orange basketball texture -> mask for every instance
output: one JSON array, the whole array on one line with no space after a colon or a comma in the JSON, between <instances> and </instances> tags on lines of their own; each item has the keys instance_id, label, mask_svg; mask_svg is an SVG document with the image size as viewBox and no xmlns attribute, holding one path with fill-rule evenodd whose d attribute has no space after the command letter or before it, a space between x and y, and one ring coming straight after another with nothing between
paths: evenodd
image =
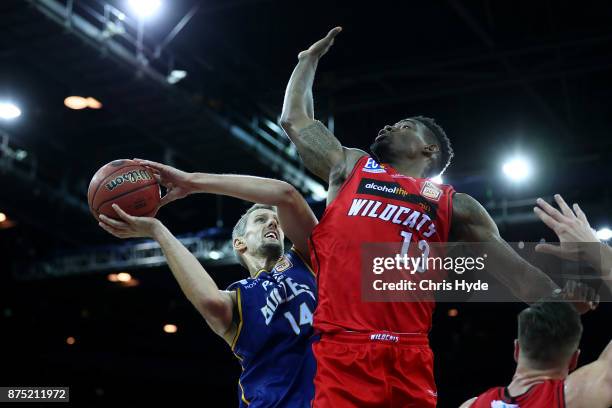
<instances>
[{"instance_id":1,"label":"orange basketball texture","mask_svg":"<svg viewBox=\"0 0 612 408\"><path fill-rule=\"evenodd\" d=\"M159 207L161 193L159 185L150 171L132 160L123 159L113 161L105 165L96 172L91 181L88 190L88 202L90 210L96 219L102 214L117 220L118 216L112 207L113 203L117 204L127 213L134 216L155 216Z\"/></svg>"}]
</instances>

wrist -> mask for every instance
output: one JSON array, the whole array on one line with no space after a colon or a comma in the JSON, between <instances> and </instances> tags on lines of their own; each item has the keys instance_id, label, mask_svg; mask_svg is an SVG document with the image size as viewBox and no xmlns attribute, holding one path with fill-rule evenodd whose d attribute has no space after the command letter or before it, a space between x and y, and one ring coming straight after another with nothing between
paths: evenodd
<instances>
[{"instance_id":1,"label":"wrist","mask_svg":"<svg viewBox=\"0 0 612 408\"><path fill-rule=\"evenodd\" d=\"M202 192L207 192L207 181L208 179L206 173L201 173L195 172L193 173L188 173L186 177L187 194L192 194Z\"/></svg>"},{"instance_id":2,"label":"wrist","mask_svg":"<svg viewBox=\"0 0 612 408\"><path fill-rule=\"evenodd\" d=\"M166 229L162 222L157 219L155 219L151 231L151 238L159 242L162 238Z\"/></svg>"}]
</instances>

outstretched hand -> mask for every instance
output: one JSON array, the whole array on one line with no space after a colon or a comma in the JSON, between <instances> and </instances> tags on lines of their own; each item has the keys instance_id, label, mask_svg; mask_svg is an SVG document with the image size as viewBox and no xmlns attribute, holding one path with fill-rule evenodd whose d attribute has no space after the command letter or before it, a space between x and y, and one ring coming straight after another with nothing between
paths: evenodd
<instances>
[{"instance_id":1,"label":"outstretched hand","mask_svg":"<svg viewBox=\"0 0 612 408\"><path fill-rule=\"evenodd\" d=\"M573 204L573 211L558 193L554 197L561 211L558 210L539 197L536 201L539 207L534 208L536 215L550 228L554 231L560 241L560 245L554 245L546 243L538 244L534 249L539 252L551 254L564 259L573 260L578 260L586 255L585 251L592 246L584 243L599 243L594 231L591 227L584 213L577 204Z\"/></svg>"},{"instance_id":2,"label":"outstretched hand","mask_svg":"<svg viewBox=\"0 0 612 408\"><path fill-rule=\"evenodd\" d=\"M160 221L152 217L142 217L132 216L124 212L117 204L113 204L112 207L118 215L119 220L108 217L102 214L99 216L100 220L99 225L101 227L106 231L118 238L154 238L156 233L162 225Z\"/></svg>"},{"instance_id":3,"label":"outstretched hand","mask_svg":"<svg viewBox=\"0 0 612 408\"><path fill-rule=\"evenodd\" d=\"M190 178L191 174L180 170L173 167L152 161L139 159L132 159L147 168L152 172L158 183L166 188L166 194L161 198L160 207L165 205L171 202L185 197L192 192L190 185Z\"/></svg>"},{"instance_id":4,"label":"outstretched hand","mask_svg":"<svg viewBox=\"0 0 612 408\"><path fill-rule=\"evenodd\" d=\"M330 48L333 45L335 37L342 31L342 27L336 27L330 30L326 36L313 44L306 50L299 53L298 58L302 58L308 56L310 56L318 59L324 55Z\"/></svg>"}]
</instances>

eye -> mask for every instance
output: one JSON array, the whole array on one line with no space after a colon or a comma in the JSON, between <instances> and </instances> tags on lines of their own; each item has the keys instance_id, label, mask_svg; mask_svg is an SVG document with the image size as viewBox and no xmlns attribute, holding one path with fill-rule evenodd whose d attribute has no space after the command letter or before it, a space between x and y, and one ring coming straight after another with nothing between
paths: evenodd
<instances>
[{"instance_id":1,"label":"eye","mask_svg":"<svg viewBox=\"0 0 612 408\"><path fill-rule=\"evenodd\" d=\"M264 218L260 216L261 217L257 217L255 220L255 222L263 222L264 220Z\"/></svg>"}]
</instances>

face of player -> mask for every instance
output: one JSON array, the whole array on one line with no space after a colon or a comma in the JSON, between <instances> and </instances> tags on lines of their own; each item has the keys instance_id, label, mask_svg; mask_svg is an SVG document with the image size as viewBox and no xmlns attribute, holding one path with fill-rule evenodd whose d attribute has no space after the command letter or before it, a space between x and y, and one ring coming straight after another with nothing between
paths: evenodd
<instances>
[{"instance_id":1,"label":"face of player","mask_svg":"<svg viewBox=\"0 0 612 408\"><path fill-rule=\"evenodd\" d=\"M268 259L271 258L279 258L284 253L284 233L281 229L277 213L268 209L258 209L249 214L246 227L244 238L246 242L247 250L250 254Z\"/></svg>"},{"instance_id":2,"label":"face of player","mask_svg":"<svg viewBox=\"0 0 612 408\"><path fill-rule=\"evenodd\" d=\"M372 153L376 156L377 160L382 163L390 163L405 159L413 159L419 157L423 157L423 153L430 144L431 137L430 132L425 125L421 124L419 121L407 119L399 122L392 126L386 125L378 134L370 148Z\"/></svg>"}]
</instances>

